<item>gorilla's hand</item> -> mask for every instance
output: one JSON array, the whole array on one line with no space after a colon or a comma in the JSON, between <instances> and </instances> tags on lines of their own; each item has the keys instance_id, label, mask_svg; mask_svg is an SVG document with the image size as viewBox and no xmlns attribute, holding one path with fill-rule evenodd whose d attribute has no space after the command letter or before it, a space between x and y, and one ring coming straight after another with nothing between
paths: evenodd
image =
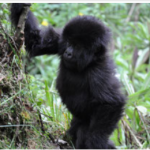
<instances>
[{"instance_id":1,"label":"gorilla's hand","mask_svg":"<svg viewBox=\"0 0 150 150\"><path fill-rule=\"evenodd\" d=\"M16 27L18 23L20 16L24 7L26 6L30 7L32 5L29 3L12 3L11 6L11 13L10 17L12 24Z\"/></svg>"}]
</instances>

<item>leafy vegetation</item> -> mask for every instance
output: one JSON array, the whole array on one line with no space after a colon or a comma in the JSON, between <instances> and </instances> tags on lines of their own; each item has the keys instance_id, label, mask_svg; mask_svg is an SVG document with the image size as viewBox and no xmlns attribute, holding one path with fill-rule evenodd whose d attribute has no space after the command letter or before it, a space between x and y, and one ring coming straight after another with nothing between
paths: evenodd
<instances>
[{"instance_id":1,"label":"leafy vegetation","mask_svg":"<svg viewBox=\"0 0 150 150\"><path fill-rule=\"evenodd\" d=\"M123 90L128 98L124 116L118 125L118 127L113 134L111 138L117 146L119 148L150 148L150 17L150 4L136 4L114 3L108 4L88 3L74 3L50 4L40 3L42 4L34 3L31 8L35 15L38 19L41 26L53 25L57 28L62 28L68 20L77 15L93 15L99 18L111 29L113 34L112 38L112 42L110 45L110 53L116 62L117 68L117 73L116 75L120 80L123 86ZM39 137L27 146L34 145L34 148L49 148L42 144L43 142L48 143L47 137L50 133L55 139L62 139L65 132L68 128L72 116L62 104L59 96L55 88L55 81L57 74L59 59L57 56L41 56L33 59L27 64L27 59L23 59L23 63L18 57L18 60L15 53L12 63L9 68L1 68L0 75L0 119L4 121L5 124L0 123L0 132L8 127L2 125L9 125L13 129L8 131L17 130L12 126L19 122L8 120L10 118L4 119L4 116L11 116L12 110L17 106L13 103L14 95L10 89L9 94L5 93L3 86L6 85L7 81L14 82L14 86L13 90L21 97L21 101L29 105L22 105L23 108L19 108L17 117L22 116L24 124L30 124L36 120L38 121L39 114L41 114L45 129L44 135L41 136L41 130L38 130L39 126L32 124L33 128L25 128L24 130L30 131L27 140L30 143L35 136ZM8 4L0 4L0 14L1 18L0 22L4 28L0 27L0 33L5 37L7 42L7 37L4 31L9 35L13 35L8 15L9 13ZM9 139L0 136L0 148L16 148L14 138L10 137ZM19 73L14 75L13 62L19 67ZM16 80L12 78L19 74L25 77L21 80ZM25 51L23 47L21 56L25 57ZM2 74L4 73L7 80L2 79ZM26 75L24 72L24 67L27 73ZM21 147L23 148L26 146L22 144ZM30 108L35 110L31 112Z\"/></svg>"}]
</instances>

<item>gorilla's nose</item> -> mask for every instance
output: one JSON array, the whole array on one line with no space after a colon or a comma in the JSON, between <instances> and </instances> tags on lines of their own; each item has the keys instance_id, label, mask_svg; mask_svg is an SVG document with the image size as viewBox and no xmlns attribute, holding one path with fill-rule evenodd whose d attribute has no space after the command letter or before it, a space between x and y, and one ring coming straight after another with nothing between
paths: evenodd
<instances>
[{"instance_id":1,"label":"gorilla's nose","mask_svg":"<svg viewBox=\"0 0 150 150\"><path fill-rule=\"evenodd\" d=\"M68 59L71 59L73 54L73 52L72 48L67 48L67 49L64 54L64 57Z\"/></svg>"}]
</instances>

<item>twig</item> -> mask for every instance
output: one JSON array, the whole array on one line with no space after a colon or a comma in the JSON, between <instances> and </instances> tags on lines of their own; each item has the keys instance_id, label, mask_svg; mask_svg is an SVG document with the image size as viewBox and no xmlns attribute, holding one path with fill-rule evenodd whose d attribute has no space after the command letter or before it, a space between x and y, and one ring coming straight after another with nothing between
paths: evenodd
<instances>
[{"instance_id":1,"label":"twig","mask_svg":"<svg viewBox=\"0 0 150 150\"><path fill-rule=\"evenodd\" d=\"M1 77L0 80L1 81L6 77Z\"/></svg>"},{"instance_id":2,"label":"twig","mask_svg":"<svg viewBox=\"0 0 150 150\"><path fill-rule=\"evenodd\" d=\"M3 33L4 33L8 40L10 40L10 43L11 41L14 47L16 51L17 49L17 47L13 38L7 33L3 27L2 23L1 22L0 20L0 29L2 29ZM0 18L1 20L1 16ZM2 34L1 33L1 35L2 35ZM11 54L12 54L12 53L11 52ZM8 55L8 57L9 57L9 56Z\"/></svg>"},{"instance_id":3,"label":"twig","mask_svg":"<svg viewBox=\"0 0 150 150\"><path fill-rule=\"evenodd\" d=\"M128 125L123 119L122 122L126 127L131 134L132 137L137 145L141 148L142 148L142 144L140 142L137 138L136 136Z\"/></svg>"},{"instance_id":4,"label":"twig","mask_svg":"<svg viewBox=\"0 0 150 150\"><path fill-rule=\"evenodd\" d=\"M10 39L11 39L12 42L14 43L13 37L12 39L11 36L9 36L9 35L5 30L3 27L2 23L1 22L0 20L0 26L2 30L6 37L8 37ZM1 20L1 16L0 18ZM1 33L1 35L2 35L2 34ZM16 47L15 46L15 48L16 48Z\"/></svg>"},{"instance_id":5,"label":"twig","mask_svg":"<svg viewBox=\"0 0 150 150\"><path fill-rule=\"evenodd\" d=\"M37 113L39 113L39 117L41 125L42 132L45 133L45 131L43 123L40 112ZM52 138L51 134L48 135L50 139L51 139L54 144L55 142L55 141L53 137Z\"/></svg>"},{"instance_id":6,"label":"twig","mask_svg":"<svg viewBox=\"0 0 150 150\"><path fill-rule=\"evenodd\" d=\"M140 12L140 3L138 3L136 7L136 11L134 19L135 23L138 21ZM135 25L136 27L136 24Z\"/></svg>"},{"instance_id":7,"label":"twig","mask_svg":"<svg viewBox=\"0 0 150 150\"><path fill-rule=\"evenodd\" d=\"M0 20L0 29L2 29L4 34L7 36L8 35L4 29ZM2 19L1 16L0 19Z\"/></svg>"},{"instance_id":8,"label":"twig","mask_svg":"<svg viewBox=\"0 0 150 150\"><path fill-rule=\"evenodd\" d=\"M132 15L136 5L136 3L133 3L129 12L128 17L127 16L126 22L129 22L131 18L131 14Z\"/></svg>"},{"instance_id":9,"label":"twig","mask_svg":"<svg viewBox=\"0 0 150 150\"><path fill-rule=\"evenodd\" d=\"M139 110L136 108L137 111L139 115L145 129L147 136L147 137L150 142L150 135L148 131L147 125L145 123L144 118L141 114Z\"/></svg>"},{"instance_id":10,"label":"twig","mask_svg":"<svg viewBox=\"0 0 150 150\"><path fill-rule=\"evenodd\" d=\"M53 119L53 117L46 115L42 113L39 113L51 119L52 117Z\"/></svg>"}]
</instances>

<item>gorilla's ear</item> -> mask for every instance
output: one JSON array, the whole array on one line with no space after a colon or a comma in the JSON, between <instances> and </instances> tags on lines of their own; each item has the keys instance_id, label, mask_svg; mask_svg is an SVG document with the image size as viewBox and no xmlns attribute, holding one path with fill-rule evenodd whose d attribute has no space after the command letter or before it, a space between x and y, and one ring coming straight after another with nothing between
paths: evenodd
<instances>
[{"instance_id":1,"label":"gorilla's ear","mask_svg":"<svg viewBox=\"0 0 150 150\"><path fill-rule=\"evenodd\" d=\"M95 54L93 55L97 56L95 57L105 55L106 52L107 54L107 47L105 45L101 44L96 48Z\"/></svg>"},{"instance_id":2,"label":"gorilla's ear","mask_svg":"<svg viewBox=\"0 0 150 150\"><path fill-rule=\"evenodd\" d=\"M105 33L103 34L100 40L100 46L99 46L101 53L102 54L106 53L108 50L108 46L111 41L112 37L112 34L110 30L108 30L110 29L106 27Z\"/></svg>"},{"instance_id":3,"label":"gorilla's ear","mask_svg":"<svg viewBox=\"0 0 150 150\"><path fill-rule=\"evenodd\" d=\"M105 34L99 36L101 37L97 38L97 41L95 43L95 47L96 47L95 51L95 55L99 55L97 56L101 55L105 55L103 54L107 53L108 49L108 46L111 41L111 33L109 29L107 33L106 31Z\"/></svg>"},{"instance_id":4,"label":"gorilla's ear","mask_svg":"<svg viewBox=\"0 0 150 150\"><path fill-rule=\"evenodd\" d=\"M101 43L103 46L108 46L108 45L110 42L112 37L112 33L109 28L106 27L105 32L102 36Z\"/></svg>"}]
</instances>

